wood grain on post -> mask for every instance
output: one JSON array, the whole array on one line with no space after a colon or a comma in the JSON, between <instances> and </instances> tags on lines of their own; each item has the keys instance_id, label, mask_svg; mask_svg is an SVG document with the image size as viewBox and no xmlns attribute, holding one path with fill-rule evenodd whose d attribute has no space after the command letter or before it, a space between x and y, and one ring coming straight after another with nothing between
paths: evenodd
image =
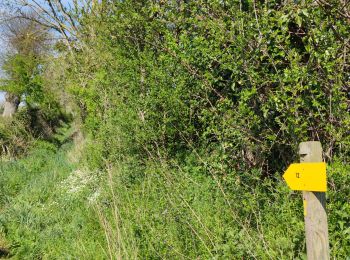
<instances>
[{"instance_id":1,"label":"wood grain on post","mask_svg":"<svg viewBox=\"0 0 350 260\"><path fill-rule=\"evenodd\" d=\"M303 191L304 212L305 226L306 237L307 259L310 260L326 260L330 259L329 248L328 227L326 209L326 201L325 192L319 192ZM308 142L302 142L299 146L300 162L322 162L322 150L321 143L316 141L312 141Z\"/></svg>"}]
</instances>

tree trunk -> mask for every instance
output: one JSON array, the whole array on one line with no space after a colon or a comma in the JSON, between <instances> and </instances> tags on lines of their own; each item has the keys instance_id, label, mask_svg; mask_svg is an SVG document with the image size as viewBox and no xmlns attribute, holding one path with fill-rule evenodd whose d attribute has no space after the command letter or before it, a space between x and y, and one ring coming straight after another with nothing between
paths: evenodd
<instances>
[{"instance_id":1,"label":"tree trunk","mask_svg":"<svg viewBox=\"0 0 350 260\"><path fill-rule=\"evenodd\" d=\"M5 96L4 109L2 116L5 117L12 117L16 112L20 103L20 99L18 95L12 94L8 92Z\"/></svg>"}]
</instances>

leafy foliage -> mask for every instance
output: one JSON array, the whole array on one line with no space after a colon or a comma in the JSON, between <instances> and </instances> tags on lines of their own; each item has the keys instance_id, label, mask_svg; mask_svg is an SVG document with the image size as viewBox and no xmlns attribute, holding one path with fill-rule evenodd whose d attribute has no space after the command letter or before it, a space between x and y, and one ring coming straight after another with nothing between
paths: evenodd
<instances>
[{"instance_id":1,"label":"leafy foliage","mask_svg":"<svg viewBox=\"0 0 350 260\"><path fill-rule=\"evenodd\" d=\"M323 143L327 161L337 154L348 161L349 129L348 79L347 74L349 57L344 51L349 28L347 20L332 15L320 5L310 9L311 2L283 4L254 3L246 2L242 7L237 3L210 1L153 3L143 4L132 1L102 4L95 10L99 15L84 18L86 34L94 32L94 41L84 42L90 48L77 53L76 69L67 86L79 102L86 128L92 135L110 138L110 132L105 127L118 125L130 140L130 144L143 153L161 153L167 156L180 156L185 151L190 151L195 148L230 168L241 170L257 167L263 169L264 174L272 174L294 160L296 148L299 142L307 140L319 140ZM102 142L106 153L115 154L114 147ZM108 7L111 12L107 15L102 11Z\"/></svg>"},{"instance_id":2,"label":"leafy foliage","mask_svg":"<svg viewBox=\"0 0 350 260\"><path fill-rule=\"evenodd\" d=\"M15 217L28 216L20 210L39 211L38 207L28 208L31 203L56 201L61 206L68 200L76 218L86 225L82 232L87 237L96 234L96 240L81 239L82 248L95 249L94 253L88 250L67 252L67 257L152 258L263 258L305 258L305 252L301 196L287 190L280 177L282 170L291 162L297 160L297 144L307 140L319 140L323 146L325 159L329 164L329 226L332 258L346 258L350 253L348 219L349 213L349 176L345 174L350 157L349 70L349 21L346 17L347 7L334 2L296 1L143 1L128 0L124 1L97 1L88 9L82 8L76 17L79 25L76 42L71 42L67 48L58 48L58 55L53 59L59 73L49 69L36 80L34 74L28 77L21 71L26 63L19 63L20 79L33 88L33 102L41 108L50 108L57 96L41 94L52 78L56 89L63 87L74 101L73 112L76 121L80 123L86 136L81 166L66 183L86 180L86 189L73 199L53 191L57 199L34 190L24 192L22 196L10 195L20 206L9 209L3 217L3 231L10 240L20 243L15 253L23 257L26 249L34 246L33 256L57 257L60 253L54 250L52 240L44 240L50 232L40 236L40 226L46 231L61 224L58 218L60 206L53 206L55 224L46 223L46 218L29 218L32 224L28 231L19 234L26 238L23 242L13 230L23 231L24 224L8 221ZM71 225L57 233L73 232L68 241L73 241L79 226L65 210L62 218ZM87 194L97 196L93 209L88 207ZM54 120L58 105L52 111L47 117ZM39 199L28 202L33 191ZM60 240L59 249L71 246ZM44 175L45 164L37 169ZM46 181L53 187L55 179ZM10 66L17 73L17 66ZM46 241L42 246L38 241Z\"/></svg>"}]
</instances>

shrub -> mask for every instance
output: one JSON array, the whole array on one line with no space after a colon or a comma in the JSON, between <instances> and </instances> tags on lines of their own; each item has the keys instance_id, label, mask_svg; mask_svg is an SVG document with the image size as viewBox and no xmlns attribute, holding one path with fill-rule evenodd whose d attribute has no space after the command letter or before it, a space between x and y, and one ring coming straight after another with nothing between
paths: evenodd
<instances>
[{"instance_id":1,"label":"shrub","mask_svg":"<svg viewBox=\"0 0 350 260\"><path fill-rule=\"evenodd\" d=\"M0 154L1 158L8 157L12 157L23 154L28 150L33 143L34 139L31 133L27 127L28 121L24 118L20 118L13 119L0 118L0 139L1 149Z\"/></svg>"}]
</instances>

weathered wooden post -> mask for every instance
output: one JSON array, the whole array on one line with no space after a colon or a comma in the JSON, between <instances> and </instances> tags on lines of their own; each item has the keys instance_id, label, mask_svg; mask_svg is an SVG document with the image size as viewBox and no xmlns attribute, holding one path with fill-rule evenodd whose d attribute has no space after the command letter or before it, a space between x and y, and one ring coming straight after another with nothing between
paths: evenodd
<instances>
[{"instance_id":1,"label":"weathered wooden post","mask_svg":"<svg viewBox=\"0 0 350 260\"><path fill-rule=\"evenodd\" d=\"M329 251L328 230L325 192L327 191L326 168L326 164L322 160L322 148L320 142L312 141L299 143L300 163L291 164L286 171L283 176L291 190L298 190L303 191L304 214L306 238L307 258L309 260L326 260L330 259Z\"/></svg>"},{"instance_id":2,"label":"weathered wooden post","mask_svg":"<svg viewBox=\"0 0 350 260\"><path fill-rule=\"evenodd\" d=\"M328 227L326 209L326 199L325 192L303 191L304 214L306 238L307 256L308 260L323 260L330 259L329 248ZM322 148L320 142L312 141L300 143L299 147L300 161L302 163L307 163L322 162Z\"/></svg>"}]
</instances>

